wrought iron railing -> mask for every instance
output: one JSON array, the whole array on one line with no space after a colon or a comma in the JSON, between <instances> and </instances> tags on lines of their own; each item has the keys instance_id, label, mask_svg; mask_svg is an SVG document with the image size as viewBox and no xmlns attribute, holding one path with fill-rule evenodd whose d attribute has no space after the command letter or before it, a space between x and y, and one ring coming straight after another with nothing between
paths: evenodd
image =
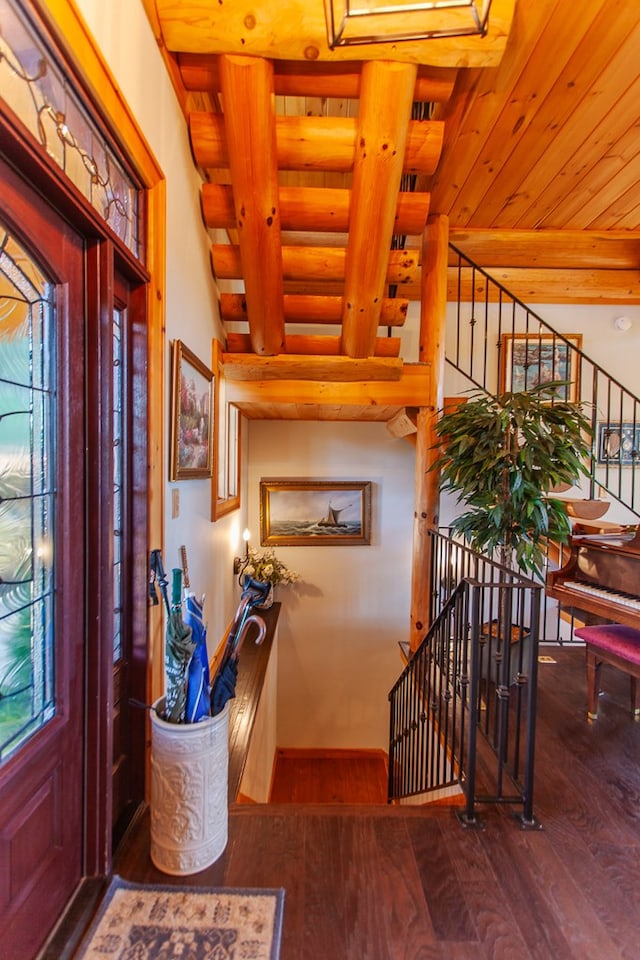
<instances>
[{"instance_id":1,"label":"wrought iron railing","mask_svg":"<svg viewBox=\"0 0 640 960\"><path fill-rule=\"evenodd\" d=\"M483 801L522 805L522 824L533 825L533 787L538 644L541 586L435 532L430 533L435 569L445 570L444 581L433 586L435 620L390 693L389 800L427 801L436 792L458 785L465 796L463 822L468 825L477 823L477 805ZM478 784L479 733L492 763L483 762L483 784Z\"/></svg>"},{"instance_id":2,"label":"wrought iron railing","mask_svg":"<svg viewBox=\"0 0 640 960\"><path fill-rule=\"evenodd\" d=\"M640 399L581 350L581 335L558 332L454 246L450 245L456 259L458 287L455 321L447 326L446 361L456 373L452 374L453 388L446 391L464 395L471 385L495 395L505 390L527 389L544 380L569 381L560 391L564 397L581 401L594 429L588 479L568 495L577 499L609 499L616 507L609 516L619 523L637 523L640 511Z\"/></svg>"}]
</instances>

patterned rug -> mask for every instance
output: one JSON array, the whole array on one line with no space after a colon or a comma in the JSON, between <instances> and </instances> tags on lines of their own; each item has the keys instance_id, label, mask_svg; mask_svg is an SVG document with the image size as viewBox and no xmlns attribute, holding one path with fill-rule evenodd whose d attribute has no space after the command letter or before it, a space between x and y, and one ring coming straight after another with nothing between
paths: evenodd
<instances>
[{"instance_id":1,"label":"patterned rug","mask_svg":"<svg viewBox=\"0 0 640 960\"><path fill-rule=\"evenodd\" d=\"M279 953L285 890L259 889L231 889L144 885L132 884L115 875L106 893L99 911L77 955L75 960L277 960Z\"/></svg>"}]
</instances>

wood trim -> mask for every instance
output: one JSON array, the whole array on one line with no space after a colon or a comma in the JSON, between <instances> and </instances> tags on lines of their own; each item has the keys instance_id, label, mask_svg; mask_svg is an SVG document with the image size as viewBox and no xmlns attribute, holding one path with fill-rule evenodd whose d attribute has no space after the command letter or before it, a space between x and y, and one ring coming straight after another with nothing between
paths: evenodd
<instances>
[{"instance_id":1,"label":"wood trim","mask_svg":"<svg viewBox=\"0 0 640 960\"><path fill-rule=\"evenodd\" d=\"M149 276L147 288L148 356L148 384L149 416L147 445L148 455L148 546L162 548L164 540L164 480L162 467L164 455L164 312L166 282L165 265L166 233L166 186L163 173L86 24L71 0L37 0L59 44L77 71L78 78L100 110L146 190L147 261L146 265ZM149 609L147 670L148 676L148 703L160 695L164 685L163 627L160 606Z\"/></svg>"}]
</instances>

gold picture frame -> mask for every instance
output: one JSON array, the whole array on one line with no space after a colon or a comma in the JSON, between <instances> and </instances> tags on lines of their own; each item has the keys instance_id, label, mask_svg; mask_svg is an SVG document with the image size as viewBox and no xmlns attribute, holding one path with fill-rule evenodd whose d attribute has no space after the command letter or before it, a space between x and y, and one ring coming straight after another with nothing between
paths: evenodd
<instances>
[{"instance_id":1,"label":"gold picture frame","mask_svg":"<svg viewBox=\"0 0 640 960\"><path fill-rule=\"evenodd\" d=\"M211 478L213 470L213 396L213 373L181 340L175 340L172 345L172 391L170 425L170 481L176 481L199 478Z\"/></svg>"},{"instance_id":2,"label":"gold picture frame","mask_svg":"<svg viewBox=\"0 0 640 960\"><path fill-rule=\"evenodd\" d=\"M343 481L312 479L277 479L260 480L260 525L262 545L305 546L328 546L369 545L371 541L371 481Z\"/></svg>"},{"instance_id":3,"label":"gold picture frame","mask_svg":"<svg viewBox=\"0 0 640 960\"><path fill-rule=\"evenodd\" d=\"M241 439L242 417L237 406L227 401L226 388L222 367L222 345L214 339L212 364L215 372L214 405L216 413L214 425L214 445L216 461L216 468L212 476L211 509L211 519L215 521L240 507L241 449Z\"/></svg>"},{"instance_id":4,"label":"gold picture frame","mask_svg":"<svg viewBox=\"0 0 640 960\"><path fill-rule=\"evenodd\" d=\"M543 382L560 381L568 381L567 385L558 391L559 398L575 402L579 397L579 367L578 356L572 348L582 349L582 336L578 334L503 334L500 343L500 366L499 393L508 392L520 392L534 387Z\"/></svg>"}]
</instances>

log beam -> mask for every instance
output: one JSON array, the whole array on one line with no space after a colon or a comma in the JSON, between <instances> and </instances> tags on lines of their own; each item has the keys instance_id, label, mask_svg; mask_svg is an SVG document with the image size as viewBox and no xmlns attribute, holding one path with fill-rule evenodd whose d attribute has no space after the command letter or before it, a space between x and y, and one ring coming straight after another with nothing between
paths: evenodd
<instances>
[{"instance_id":1,"label":"log beam","mask_svg":"<svg viewBox=\"0 0 640 960\"><path fill-rule=\"evenodd\" d=\"M398 380L402 377L403 363L400 358L376 358L372 357L355 359L343 356L325 357L290 355L259 357L253 354L234 354L224 353L224 373L226 383L233 380L304 380L337 383L342 383L358 381Z\"/></svg>"},{"instance_id":2,"label":"log beam","mask_svg":"<svg viewBox=\"0 0 640 960\"><path fill-rule=\"evenodd\" d=\"M362 407L421 406L430 388L431 368L425 364L404 364L399 378L395 380L380 380L332 382L331 375L325 380L272 379L252 380L243 380L239 377L228 378L229 369L236 366L236 358L223 353L226 398L228 403L261 405L306 404L338 407L352 405ZM331 367L340 359L348 365L356 365L361 362L345 358L321 361ZM258 360L258 364L272 363L272 360Z\"/></svg>"},{"instance_id":3,"label":"log beam","mask_svg":"<svg viewBox=\"0 0 640 960\"><path fill-rule=\"evenodd\" d=\"M285 281L319 280L328 282L335 281L344 281L346 253L344 249L328 247L309 247L290 246L282 248L282 271ZM388 263L385 282L396 285L418 283L420 272L419 265L420 251L416 249L393 251L387 249ZM243 279L241 248L228 244L212 244L212 251L214 271L218 279ZM264 264L259 261L255 265L264 270ZM252 307L248 303L249 313Z\"/></svg>"},{"instance_id":4,"label":"log beam","mask_svg":"<svg viewBox=\"0 0 640 960\"><path fill-rule=\"evenodd\" d=\"M284 315L285 323L315 324L337 325L341 323L342 311L342 296L313 296L284 294ZM223 322L248 322L245 294L222 293L220 300L221 318ZM380 325L390 327L403 326L406 320L408 301L401 299L383 299L381 308Z\"/></svg>"},{"instance_id":5,"label":"log beam","mask_svg":"<svg viewBox=\"0 0 640 960\"><path fill-rule=\"evenodd\" d=\"M239 242L238 249L242 267L253 349L259 356L281 353L284 342L282 255L279 209L273 82L273 68L269 61L246 57L222 57L220 61L220 77L224 103L244 103L243 110L225 111L224 120L230 167L234 186L234 203Z\"/></svg>"},{"instance_id":6,"label":"log beam","mask_svg":"<svg viewBox=\"0 0 640 960\"><path fill-rule=\"evenodd\" d=\"M356 119L341 117L289 116L278 115L275 120L277 152L277 165L280 170L340 172L350 172L353 167L356 146L357 124ZM192 150L197 164L203 168L223 168L229 165L224 117L206 111L193 111L188 118ZM406 150L403 154L403 173L431 175L437 168L442 148L444 123L436 120L414 120L409 123ZM242 113L245 107L239 105L236 111Z\"/></svg>"},{"instance_id":7,"label":"log beam","mask_svg":"<svg viewBox=\"0 0 640 960\"><path fill-rule=\"evenodd\" d=\"M358 99L360 95L361 64L353 61L342 63L326 63L274 60L274 85L276 95L302 97L346 99ZM187 91L217 93L221 91L217 55L178 53L177 59L183 85ZM437 69L419 66L413 96L414 102L447 102L453 91L457 70L450 68Z\"/></svg>"},{"instance_id":8,"label":"log beam","mask_svg":"<svg viewBox=\"0 0 640 960\"><path fill-rule=\"evenodd\" d=\"M352 202L350 190L339 188L280 186L279 195L281 231L310 231L318 233L348 233ZM204 183L202 189L202 211L205 224L208 228L233 229L236 225L232 186L225 184ZM401 192L397 194L393 233L404 236L421 235L426 223L429 211L430 195L426 193L415 193Z\"/></svg>"},{"instance_id":9,"label":"log beam","mask_svg":"<svg viewBox=\"0 0 640 960\"><path fill-rule=\"evenodd\" d=\"M341 349L341 340L339 336L290 334L285 336L285 353L294 355L307 356L339 356ZM376 337L374 344L374 349L371 355L375 357L399 357L401 341L399 337ZM250 335L232 332L227 334L226 351L230 354L252 353Z\"/></svg>"},{"instance_id":10,"label":"log beam","mask_svg":"<svg viewBox=\"0 0 640 960\"><path fill-rule=\"evenodd\" d=\"M209 0L155 0L165 45L169 50L197 53L225 53L278 59L322 62L382 59L447 67L477 67L496 66L502 57L513 16L515 0L493 0L486 36L438 37L424 40L367 44L329 49L323 3L319 0L288 0L274 8L272 0L238 0L233 3L213 3Z\"/></svg>"},{"instance_id":11,"label":"log beam","mask_svg":"<svg viewBox=\"0 0 640 960\"><path fill-rule=\"evenodd\" d=\"M346 254L342 341L342 352L351 357L368 357L372 352L380 315L380 307L385 287L397 197L399 190L416 73L415 65L393 64L372 61L363 65L356 154L354 164L350 226Z\"/></svg>"}]
</instances>

